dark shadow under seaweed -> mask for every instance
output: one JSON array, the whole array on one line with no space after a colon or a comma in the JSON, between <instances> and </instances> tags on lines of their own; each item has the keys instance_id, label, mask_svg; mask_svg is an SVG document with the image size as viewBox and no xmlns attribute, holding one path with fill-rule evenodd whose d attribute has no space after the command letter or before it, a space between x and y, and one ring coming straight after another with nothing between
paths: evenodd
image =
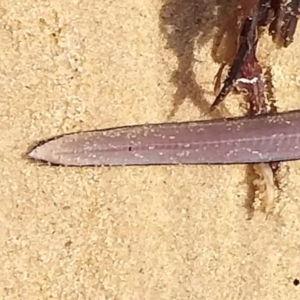
<instances>
[{"instance_id":1,"label":"dark shadow under seaweed","mask_svg":"<svg viewBox=\"0 0 300 300\"><path fill-rule=\"evenodd\" d=\"M214 28L219 28L223 21L226 17L231 6L230 5L234 0L225 1L219 0L165 0L160 13L160 28L167 40L167 46L173 50L178 59L178 67L174 71L170 80L173 82L177 89L174 95L174 106L170 116L175 115L179 107L186 99L190 99L201 113L208 111L210 104L205 99L205 90L196 82L196 77L193 71L193 66L197 62L194 56L194 45L196 40L199 48L214 36ZM205 78L205 73L202 77L213 82L214 78Z\"/></svg>"}]
</instances>

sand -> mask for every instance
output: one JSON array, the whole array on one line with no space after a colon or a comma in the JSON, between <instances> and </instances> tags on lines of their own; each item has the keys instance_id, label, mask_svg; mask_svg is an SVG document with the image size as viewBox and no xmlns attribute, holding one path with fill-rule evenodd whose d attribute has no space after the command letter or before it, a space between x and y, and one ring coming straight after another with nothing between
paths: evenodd
<instances>
[{"instance_id":1,"label":"sand","mask_svg":"<svg viewBox=\"0 0 300 300\"><path fill-rule=\"evenodd\" d=\"M300 278L300 162L283 163L280 195L273 214L267 219L263 212L256 210L251 215L246 206L253 197L252 172L248 166L194 166L111 168L58 168L38 165L24 159L24 155L36 141L64 133L123 125L204 119L203 114L213 99L213 78L219 66L212 60L211 51L216 26L220 23L227 4L217 0L130 0L114 1L102 0L28 1L2 0L0 8L0 31L1 129L0 276L0 299L270 299L297 299L300 292L295 280ZM297 29L294 43L284 50L277 49L266 34L260 40L259 57L264 66L271 66L276 104L280 111L300 108L300 51L300 35ZM230 95L226 100L223 115L242 115L245 111L238 96Z\"/></svg>"}]
</instances>

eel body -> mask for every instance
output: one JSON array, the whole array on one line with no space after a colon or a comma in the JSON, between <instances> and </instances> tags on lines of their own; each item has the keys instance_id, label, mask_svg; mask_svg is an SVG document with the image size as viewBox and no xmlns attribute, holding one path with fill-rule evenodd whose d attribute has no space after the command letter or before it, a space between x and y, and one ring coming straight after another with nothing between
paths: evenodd
<instances>
[{"instance_id":1,"label":"eel body","mask_svg":"<svg viewBox=\"0 0 300 300\"><path fill-rule=\"evenodd\" d=\"M295 160L300 159L300 110L296 110L278 114L208 120L189 122L137 125L75 133L59 136L40 143L28 152L28 158L56 165L73 166L114 166L147 165L206 164L237 164L260 163Z\"/></svg>"}]
</instances>

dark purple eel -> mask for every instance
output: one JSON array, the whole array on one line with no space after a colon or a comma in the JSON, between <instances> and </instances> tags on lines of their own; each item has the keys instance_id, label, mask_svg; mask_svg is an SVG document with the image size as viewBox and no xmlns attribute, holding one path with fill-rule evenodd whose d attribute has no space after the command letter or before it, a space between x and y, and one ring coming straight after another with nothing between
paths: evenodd
<instances>
[{"instance_id":1,"label":"dark purple eel","mask_svg":"<svg viewBox=\"0 0 300 300\"><path fill-rule=\"evenodd\" d=\"M238 164L296 160L300 159L300 110L296 110L272 115L262 115L250 117L244 117L187 122L139 125L68 134L45 141L33 148L27 155L31 159L45 162L56 165L73 166L114 166L147 165L204 164Z\"/></svg>"}]
</instances>

